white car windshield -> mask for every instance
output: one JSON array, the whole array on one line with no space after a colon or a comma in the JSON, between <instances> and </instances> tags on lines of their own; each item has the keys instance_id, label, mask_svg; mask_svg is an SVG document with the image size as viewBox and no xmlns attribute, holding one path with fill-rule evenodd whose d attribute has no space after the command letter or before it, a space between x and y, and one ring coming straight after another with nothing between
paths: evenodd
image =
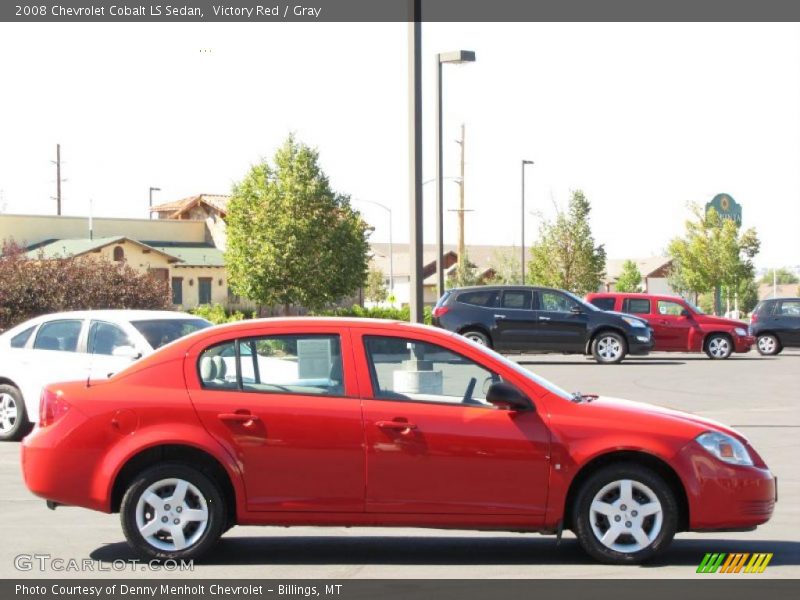
<instances>
[{"instance_id":1,"label":"white car windshield","mask_svg":"<svg viewBox=\"0 0 800 600\"><path fill-rule=\"evenodd\" d=\"M203 319L153 319L147 320L130 321L131 323L144 337L148 343L154 350L196 331L210 327L211 323Z\"/></svg>"}]
</instances>

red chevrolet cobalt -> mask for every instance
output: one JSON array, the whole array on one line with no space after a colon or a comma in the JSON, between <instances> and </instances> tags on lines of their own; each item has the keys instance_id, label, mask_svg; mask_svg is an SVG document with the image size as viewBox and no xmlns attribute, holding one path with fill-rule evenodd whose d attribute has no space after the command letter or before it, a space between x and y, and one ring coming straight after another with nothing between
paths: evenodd
<instances>
[{"instance_id":1,"label":"red chevrolet cobalt","mask_svg":"<svg viewBox=\"0 0 800 600\"><path fill-rule=\"evenodd\" d=\"M750 530L770 519L776 496L775 480L762 459L741 434L715 422L645 404L566 392L486 348L440 329L389 321L308 318L249 321L207 329L172 343L107 380L50 385L42 394L39 427L23 442L22 463L26 485L52 507L62 504L120 513L123 531L130 544L144 557L186 559L202 556L232 525L322 525L425 527L558 533L571 528L588 554L609 563L639 563L663 551L678 530Z\"/></svg>"}]
</instances>

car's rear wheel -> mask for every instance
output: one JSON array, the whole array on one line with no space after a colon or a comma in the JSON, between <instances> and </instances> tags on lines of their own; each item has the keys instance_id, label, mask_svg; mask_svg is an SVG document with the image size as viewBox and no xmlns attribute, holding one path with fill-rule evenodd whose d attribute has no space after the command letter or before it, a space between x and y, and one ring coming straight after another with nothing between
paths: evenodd
<instances>
[{"instance_id":1,"label":"car's rear wheel","mask_svg":"<svg viewBox=\"0 0 800 600\"><path fill-rule=\"evenodd\" d=\"M484 346L491 347L491 342L488 336L484 333L480 331L476 330L465 330L461 335L466 338L474 342Z\"/></svg>"},{"instance_id":2,"label":"car's rear wheel","mask_svg":"<svg viewBox=\"0 0 800 600\"><path fill-rule=\"evenodd\" d=\"M765 355L775 355L781 352L782 348L776 335L770 334L759 335L757 339L757 349L760 354Z\"/></svg>"},{"instance_id":3,"label":"car's rear wheel","mask_svg":"<svg viewBox=\"0 0 800 600\"><path fill-rule=\"evenodd\" d=\"M194 559L200 557L216 543L226 527L226 510L222 494L214 481L201 472L182 463L168 463L146 469L131 482L123 498L120 511L123 531L129 543L135 551L147 559Z\"/></svg>"},{"instance_id":4,"label":"car's rear wheel","mask_svg":"<svg viewBox=\"0 0 800 600\"><path fill-rule=\"evenodd\" d=\"M587 553L603 562L615 564L635 564L651 559L666 548L674 536L678 521L678 506L672 490L659 475L649 469L634 463L618 463L602 468L588 478L581 487L576 497L573 515L573 528L580 544Z\"/></svg>"},{"instance_id":5,"label":"car's rear wheel","mask_svg":"<svg viewBox=\"0 0 800 600\"><path fill-rule=\"evenodd\" d=\"M13 385L4 384L0 386L0 441L15 441L20 439L26 435L32 427L28 419L24 401L21 392Z\"/></svg>"},{"instance_id":6,"label":"car's rear wheel","mask_svg":"<svg viewBox=\"0 0 800 600\"><path fill-rule=\"evenodd\" d=\"M733 345L731 340L727 335L721 334L713 334L707 338L705 348L706 354L713 360L726 359L730 356L733 350Z\"/></svg>"},{"instance_id":7,"label":"car's rear wheel","mask_svg":"<svg viewBox=\"0 0 800 600\"><path fill-rule=\"evenodd\" d=\"M622 336L614 332L602 332L594 338L591 346L591 350L594 357L597 362L603 364L615 364L621 362L627 354L627 349L625 341Z\"/></svg>"}]
</instances>

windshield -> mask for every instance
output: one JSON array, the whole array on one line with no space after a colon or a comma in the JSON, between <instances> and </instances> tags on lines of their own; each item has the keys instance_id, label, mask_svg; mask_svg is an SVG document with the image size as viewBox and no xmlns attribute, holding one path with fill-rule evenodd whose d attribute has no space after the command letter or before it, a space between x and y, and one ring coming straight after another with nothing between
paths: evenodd
<instances>
[{"instance_id":1,"label":"windshield","mask_svg":"<svg viewBox=\"0 0 800 600\"><path fill-rule=\"evenodd\" d=\"M684 299L684 302L695 312L702 315L706 314L704 311L689 301Z\"/></svg>"},{"instance_id":2,"label":"windshield","mask_svg":"<svg viewBox=\"0 0 800 600\"><path fill-rule=\"evenodd\" d=\"M494 350L483 345L467 340L467 341L513 370L520 375L532 381L552 393L566 400L572 400L572 395L548 380L541 377L526 369L517 363L498 353Z\"/></svg>"},{"instance_id":3,"label":"windshield","mask_svg":"<svg viewBox=\"0 0 800 600\"><path fill-rule=\"evenodd\" d=\"M564 290L564 292L568 297L577 302L581 305L593 311L601 311L601 309L570 292Z\"/></svg>"},{"instance_id":4,"label":"windshield","mask_svg":"<svg viewBox=\"0 0 800 600\"><path fill-rule=\"evenodd\" d=\"M160 319L133 321L131 323L145 338L148 343L154 350L180 338L200 330L210 327L211 323L203 319Z\"/></svg>"}]
</instances>

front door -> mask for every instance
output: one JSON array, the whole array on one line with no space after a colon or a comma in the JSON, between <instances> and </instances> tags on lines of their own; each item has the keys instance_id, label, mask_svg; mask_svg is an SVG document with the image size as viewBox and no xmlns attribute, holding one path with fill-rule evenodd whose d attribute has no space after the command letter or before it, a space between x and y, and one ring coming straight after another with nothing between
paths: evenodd
<instances>
[{"instance_id":1,"label":"front door","mask_svg":"<svg viewBox=\"0 0 800 600\"><path fill-rule=\"evenodd\" d=\"M657 313L650 321L654 334L658 350L679 351L689 351L689 336L694 324L693 318L686 316L684 305L673 301L657 300Z\"/></svg>"},{"instance_id":2,"label":"front door","mask_svg":"<svg viewBox=\"0 0 800 600\"><path fill-rule=\"evenodd\" d=\"M537 312L537 331L536 340L543 350L583 353L587 342L588 328L588 320L587 309L571 298L564 294L553 290L541 290L536 292L538 297Z\"/></svg>"},{"instance_id":3,"label":"front door","mask_svg":"<svg viewBox=\"0 0 800 600\"><path fill-rule=\"evenodd\" d=\"M542 520L547 499L549 433L537 411L515 412L498 409L484 401L486 389L500 377L470 359L418 338L387 336L363 336L357 346L367 364L371 386L364 403L365 436L367 447L367 513L446 514L454 518L464 514L473 522L476 515L526 515L532 524Z\"/></svg>"},{"instance_id":4,"label":"front door","mask_svg":"<svg viewBox=\"0 0 800 600\"><path fill-rule=\"evenodd\" d=\"M300 335L255 335L233 339L221 339L212 345L189 354L185 369L191 398L205 427L242 465L249 511L269 511L363 512L365 479L362 418L349 343L334 332L316 331Z\"/></svg>"}]
</instances>

